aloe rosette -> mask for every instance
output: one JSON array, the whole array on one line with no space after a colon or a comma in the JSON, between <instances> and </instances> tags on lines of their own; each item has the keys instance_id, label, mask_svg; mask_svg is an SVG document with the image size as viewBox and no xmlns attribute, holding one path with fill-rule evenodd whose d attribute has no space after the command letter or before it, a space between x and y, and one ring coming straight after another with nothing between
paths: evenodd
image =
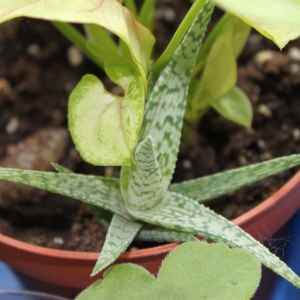
<instances>
[{"instance_id":1,"label":"aloe rosette","mask_svg":"<svg viewBox=\"0 0 300 300\"><path fill-rule=\"evenodd\" d=\"M122 138L127 152L127 162L122 164L121 178L117 179L75 174L58 165L53 165L59 173L43 172L0 168L0 179L23 184L68 196L86 203L102 224L108 225L108 233L101 253L92 274L96 274L115 261L120 254L125 251L135 237L147 240L151 239L161 241L193 241L197 235L225 243L230 246L243 249L258 258L260 262L300 288L300 279L294 272L260 243L234 224L205 207L200 202L213 198L274 174L300 164L300 155L294 155L269 161L259 164L174 185L170 184L174 170L181 137L181 132L189 85L192 73L205 31L214 7L210 1L206 1L190 28L151 90L144 110L143 103L146 92L143 75L136 63L134 53L132 61L120 57L122 67L119 73L117 69L109 74L112 79L123 86L126 95L121 99L117 99L108 94L94 77L89 76L83 79L91 85L87 90L79 84L71 99L69 110L70 122L70 130L76 141L76 135L87 144L96 143L91 158L97 161L97 151L102 151L99 139L103 140L103 129L97 127L98 124L104 124L115 112L122 116L116 128L123 128ZM78 115L83 106L90 110L96 107L101 113L94 116L93 128L86 138L84 134L86 128L77 123L85 122ZM87 104L80 107L80 94L85 99L91 99L92 105ZM103 108L95 95L100 95L106 101ZM125 72L128 68L134 70L135 77ZM110 106L116 107L116 111L110 112L105 108ZM145 112L143 119L135 115ZM134 130L135 137L130 136L129 131ZM80 152L89 152L87 148ZM118 157L124 153L117 152Z\"/></svg>"}]
</instances>

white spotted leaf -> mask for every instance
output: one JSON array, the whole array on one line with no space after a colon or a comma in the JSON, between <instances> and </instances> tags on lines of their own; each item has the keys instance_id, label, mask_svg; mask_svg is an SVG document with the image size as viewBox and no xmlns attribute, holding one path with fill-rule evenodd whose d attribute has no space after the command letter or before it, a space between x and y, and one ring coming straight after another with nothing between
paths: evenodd
<instances>
[{"instance_id":1,"label":"white spotted leaf","mask_svg":"<svg viewBox=\"0 0 300 300\"><path fill-rule=\"evenodd\" d=\"M283 171L296 166L300 164L300 155L296 154L267 161L219 173L212 175L202 177L197 179L185 181L180 183L171 185L170 190L188 197L195 200L195 201L202 202L209 200L234 191L242 187L246 186Z\"/></svg>"}]
</instances>

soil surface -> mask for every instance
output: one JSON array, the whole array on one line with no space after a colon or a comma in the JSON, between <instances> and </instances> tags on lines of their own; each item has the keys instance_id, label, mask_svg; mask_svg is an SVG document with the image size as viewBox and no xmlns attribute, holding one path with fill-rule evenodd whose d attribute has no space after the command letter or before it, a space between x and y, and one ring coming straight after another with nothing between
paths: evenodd
<instances>
[{"instance_id":1,"label":"soil surface","mask_svg":"<svg viewBox=\"0 0 300 300\"><path fill-rule=\"evenodd\" d=\"M28 19L20 19L0 25L0 36L0 166L47 171L54 171L49 161L57 162L78 173L112 176L118 176L118 170L114 168L95 167L85 163L76 150L67 130L67 106L69 93L84 74L91 73L103 79L103 72L86 59L62 36L47 22ZM300 40L293 41L281 52L270 42L253 32L244 51L239 60L239 75L238 84L250 97L255 112L252 129L243 128L226 120L215 112L210 110L201 121L188 146L181 149L174 177L176 182L222 171L285 155L300 152L300 108L299 104L300 60ZM85 207L75 200L26 187L0 182L0 232L30 243L54 248L81 251L101 251L105 231ZM293 169L279 174L224 197L211 201L210 207L230 219L243 213L259 203L283 185L297 171ZM156 54L164 49L188 7L188 1L166 1L159 1L156 26L157 38ZM108 90L114 90L113 86L104 80Z\"/></svg>"}]
</instances>

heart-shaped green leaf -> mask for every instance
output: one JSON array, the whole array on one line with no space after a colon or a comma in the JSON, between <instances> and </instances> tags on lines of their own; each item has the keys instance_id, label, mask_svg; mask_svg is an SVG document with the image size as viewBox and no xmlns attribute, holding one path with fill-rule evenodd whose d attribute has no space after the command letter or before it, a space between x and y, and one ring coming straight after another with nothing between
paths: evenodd
<instances>
[{"instance_id":1,"label":"heart-shaped green leaf","mask_svg":"<svg viewBox=\"0 0 300 300\"><path fill-rule=\"evenodd\" d=\"M250 299L257 288L261 277L261 267L258 259L244 251L240 249L229 249L225 244L210 244L203 242L189 242L179 246L171 252L163 262L156 280L152 275L142 268L136 265L130 264L117 265L108 269L104 276L104 280L99 280L80 294L76 299L79 300L88 299L107 300L105 299L140 300L156 299L165 300L185 300L198 299L215 300Z\"/></svg>"},{"instance_id":2,"label":"heart-shaped green leaf","mask_svg":"<svg viewBox=\"0 0 300 300\"><path fill-rule=\"evenodd\" d=\"M94 75L85 75L73 91L70 96L68 117L69 119L69 129L77 149L85 160L90 163L95 165L114 166L129 166L134 164L132 153L138 141L138 136L143 118L144 111L145 91L142 78L136 66L129 61L119 57L111 57L106 60L105 67L108 76L115 82L119 84L123 87L125 93L124 97L116 96L106 91L102 83Z\"/></svg>"}]
</instances>

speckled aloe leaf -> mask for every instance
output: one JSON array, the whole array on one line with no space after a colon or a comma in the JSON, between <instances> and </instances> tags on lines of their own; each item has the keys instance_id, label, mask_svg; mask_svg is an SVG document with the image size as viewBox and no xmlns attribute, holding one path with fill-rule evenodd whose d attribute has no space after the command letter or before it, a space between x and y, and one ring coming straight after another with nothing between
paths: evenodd
<instances>
[{"instance_id":1,"label":"speckled aloe leaf","mask_svg":"<svg viewBox=\"0 0 300 300\"><path fill-rule=\"evenodd\" d=\"M69 99L68 114L69 129L77 149L85 161L95 165L114 166L129 166L134 164L132 152L138 141L138 135L142 123L144 111L145 91L140 73L133 63L125 59L118 57L111 57L106 60L105 67L108 76L115 82L121 85L125 93L124 97L116 96L106 91L102 83L93 75L85 75L72 92Z\"/></svg>"},{"instance_id":2,"label":"speckled aloe leaf","mask_svg":"<svg viewBox=\"0 0 300 300\"><path fill-rule=\"evenodd\" d=\"M149 30L138 22L130 11L115 0L101 0L97 1L91 0L76 0L68 1L46 0L11 0L0 3L0 23L14 18L23 16L54 21L73 23L89 23L99 25L111 31L121 38L126 43L130 50L133 58L141 73L145 73L147 69L154 41L154 37Z\"/></svg>"},{"instance_id":3,"label":"speckled aloe leaf","mask_svg":"<svg viewBox=\"0 0 300 300\"><path fill-rule=\"evenodd\" d=\"M162 243L170 242L174 242L178 243L187 242L198 241L198 240L194 235L178 231L173 230L166 228L158 226L145 225L139 232L136 237L138 239L145 241L154 241Z\"/></svg>"},{"instance_id":4,"label":"speckled aloe leaf","mask_svg":"<svg viewBox=\"0 0 300 300\"><path fill-rule=\"evenodd\" d=\"M163 188L166 190L171 180L174 169L180 142L182 124L189 84L196 58L198 53L214 6L208 1L207 1L200 12L166 67L161 74L152 91L149 99L146 105L146 111L143 125L140 136L141 141L148 135L152 136L155 142L155 148L157 154L162 153L162 159L161 170L163 178Z\"/></svg>"},{"instance_id":5,"label":"speckled aloe leaf","mask_svg":"<svg viewBox=\"0 0 300 300\"><path fill-rule=\"evenodd\" d=\"M100 223L105 222L105 225L108 225L108 231L106 237L105 242L95 266L94 267L91 276L94 276L112 263L126 250L135 237L136 235L143 225L142 223L133 220L129 221L130 218L125 219L122 217L114 214L112 218L107 218L107 213L110 212L105 211L100 207L90 204L86 204L92 212L100 221ZM53 166L58 172L68 174L72 174L71 171L57 164L52 164ZM108 223L107 221L111 221Z\"/></svg>"},{"instance_id":6,"label":"speckled aloe leaf","mask_svg":"<svg viewBox=\"0 0 300 300\"><path fill-rule=\"evenodd\" d=\"M98 206L124 217L128 216L126 209L124 205L119 185L119 180L89 175L69 174L22 170L6 168L0 168L0 180L4 180L29 186L70 197L92 205Z\"/></svg>"},{"instance_id":7,"label":"speckled aloe leaf","mask_svg":"<svg viewBox=\"0 0 300 300\"><path fill-rule=\"evenodd\" d=\"M114 265L106 271L104 275L104 279L96 282L85 290L76 298L77 300L90 299L96 299L109 300L113 299L132 300L146 300L150 299L169 300L188 300L195 299L218 300L230 300L235 299L246 300L251 298L258 286L261 275L261 266L259 260L248 253L240 249L231 249L223 244L210 244L203 242L191 242L180 245L171 252L162 263L157 279L147 271L139 266L131 264Z\"/></svg>"},{"instance_id":8,"label":"speckled aloe leaf","mask_svg":"<svg viewBox=\"0 0 300 300\"><path fill-rule=\"evenodd\" d=\"M85 203L85 204L92 213L98 220L98 221L104 228L108 228L108 227L113 215L110 211L106 210L101 207L97 206L87 203ZM57 171L60 173L69 174L75 174L75 173L68 169L56 163L52 163L52 165L55 169ZM130 219L129 215L126 215L127 219Z\"/></svg>"},{"instance_id":9,"label":"speckled aloe leaf","mask_svg":"<svg viewBox=\"0 0 300 300\"><path fill-rule=\"evenodd\" d=\"M128 210L132 217L148 223L184 232L202 236L218 242L221 242L233 247L241 248L255 256L266 266L299 288L300 288L300 278L283 262L260 243L240 228L228 220L205 207L201 204L199 204L193 200L179 194L167 192L162 202L149 211L138 211Z\"/></svg>"},{"instance_id":10,"label":"speckled aloe leaf","mask_svg":"<svg viewBox=\"0 0 300 300\"><path fill-rule=\"evenodd\" d=\"M126 250L135 237L136 235L143 225L142 223L132 220L131 221L127 220L122 217L115 214L113 217L109 226L104 245L98 259L96 264L93 269L91 276L94 276L112 263Z\"/></svg>"},{"instance_id":11,"label":"speckled aloe leaf","mask_svg":"<svg viewBox=\"0 0 300 300\"><path fill-rule=\"evenodd\" d=\"M177 184L170 185L170 190L179 193L195 200L195 201L202 202L212 199L227 193L232 192L240 188L248 185L280 172L296 166L300 164L300 155L291 155L284 157L278 158L244 167L239 168L232 170L203 177L194 180L190 180Z\"/></svg>"},{"instance_id":12,"label":"speckled aloe leaf","mask_svg":"<svg viewBox=\"0 0 300 300\"><path fill-rule=\"evenodd\" d=\"M157 226L147 225L149 226L144 226L138 231L136 238L142 240L146 241L167 242L179 242L198 241L193 235L184 233ZM86 203L87 206L90 210L97 218L101 225L108 229L109 225L112 218L112 214L109 211L105 210L98 206L93 205ZM73 174L73 172L64 167L59 165L55 163L52 163L53 167L59 172L62 173ZM125 216L129 221L130 219L129 215Z\"/></svg>"},{"instance_id":13,"label":"speckled aloe leaf","mask_svg":"<svg viewBox=\"0 0 300 300\"><path fill-rule=\"evenodd\" d=\"M288 42L290 40L297 38L300 34L300 4L299 0L256 0L252 1L244 0L214 0L217 5L231 13L236 15L242 19L247 23L256 29L262 34L276 43L281 50Z\"/></svg>"},{"instance_id":14,"label":"speckled aloe leaf","mask_svg":"<svg viewBox=\"0 0 300 300\"><path fill-rule=\"evenodd\" d=\"M147 138L138 144L135 153L136 167L130 167L122 168L121 179L121 184L122 194L127 207L138 210L149 210L162 200L164 194L164 190L162 184L162 176L161 172L154 148L153 138L149 135Z\"/></svg>"}]
</instances>

